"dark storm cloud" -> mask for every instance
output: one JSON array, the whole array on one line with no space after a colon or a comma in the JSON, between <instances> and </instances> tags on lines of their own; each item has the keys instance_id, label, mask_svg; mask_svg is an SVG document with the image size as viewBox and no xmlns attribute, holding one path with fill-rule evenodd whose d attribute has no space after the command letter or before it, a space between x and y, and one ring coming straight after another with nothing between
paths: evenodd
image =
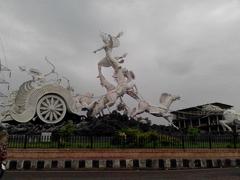
<instances>
[{"instance_id":1,"label":"dark storm cloud","mask_svg":"<svg viewBox=\"0 0 240 180\"><path fill-rule=\"evenodd\" d=\"M19 76L23 80L28 78L17 70L17 65L25 65L29 67L37 67L45 72L50 68L44 61L44 56L48 56L56 65L59 72L69 78L78 92L83 93L87 91L93 91L96 95L105 93L98 83L96 62L104 56L104 53L95 54L91 52L102 45L99 35L100 31L116 34L120 31L124 31L124 35L121 39L121 47L113 51L118 55L128 51L128 55L125 65L136 73L136 82L142 95L154 104L158 104L158 98L163 91L181 95L183 99L173 105L174 109L215 101L219 101L240 107L240 103L238 97L240 85L238 78L240 73L238 69L240 64L239 60L240 38L240 1L236 0L184 0L180 1L176 0L72 0L43 0L39 1L25 0L2 0L0 4L0 35L4 43L9 65L15 71L16 87L20 84ZM112 73L105 69L108 74Z\"/></svg>"}]
</instances>

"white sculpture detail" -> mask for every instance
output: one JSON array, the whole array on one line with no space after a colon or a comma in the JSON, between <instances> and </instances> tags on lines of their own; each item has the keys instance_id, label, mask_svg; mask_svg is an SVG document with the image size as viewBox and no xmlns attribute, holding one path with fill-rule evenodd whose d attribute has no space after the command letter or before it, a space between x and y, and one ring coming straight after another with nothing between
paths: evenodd
<instances>
[{"instance_id":1,"label":"white sculpture detail","mask_svg":"<svg viewBox=\"0 0 240 180\"><path fill-rule=\"evenodd\" d=\"M106 94L102 96L99 100L93 102L89 109L89 116L95 116L100 113L106 108L110 111L110 107L116 104L117 100L120 99L120 104L117 105L118 110L122 111L133 118L137 118L136 116L144 112L147 112L155 116L164 117L173 127L178 128L171 122L171 114L169 114L169 109L172 103L180 98L179 96L175 96L165 93L163 93L160 99L160 106L158 107L150 105L148 102L139 98L138 91L137 87L133 81L136 78L133 72L121 67L118 60L126 57L125 53L121 58L113 57L112 52L113 48L118 47L120 43L118 38L124 33L120 33L115 37L106 33L102 33L101 37L105 45L93 52L95 53L103 49L105 50L106 55L103 59L99 61L98 65L98 69L99 73L100 83L106 90ZM101 68L104 67L112 67L114 72L113 76L118 84L114 85L108 81L106 79L102 73ZM138 101L138 108L130 108L123 102L122 97L126 94Z\"/></svg>"},{"instance_id":2,"label":"white sculpture detail","mask_svg":"<svg viewBox=\"0 0 240 180\"><path fill-rule=\"evenodd\" d=\"M85 93L87 94L81 95L77 94L74 98L74 100L76 108L79 112L84 109L88 109L90 104L94 101L93 100L94 94L89 92Z\"/></svg>"},{"instance_id":3,"label":"white sculpture detail","mask_svg":"<svg viewBox=\"0 0 240 180\"><path fill-rule=\"evenodd\" d=\"M166 93L163 93L160 98L160 106L154 106L150 105L147 101L143 100L139 100L138 107L135 111L132 112L131 117L133 117L133 118L137 115L146 112L152 114L153 116L162 117L166 119L172 126L178 129L178 127L177 127L173 124L171 119L172 115L169 113L169 109L172 103L175 101L180 99L180 96L177 96Z\"/></svg>"},{"instance_id":4,"label":"white sculpture detail","mask_svg":"<svg viewBox=\"0 0 240 180\"><path fill-rule=\"evenodd\" d=\"M112 49L118 47L120 44L119 39L123 34L123 32L119 32L115 37L109 34L103 33L101 35L102 40L104 43L104 45L100 48L94 51L94 53L99 52L97 51L104 50L106 54L106 55L103 59L99 61L98 66L99 75L101 72L101 66L108 67L112 66L115 71L121 67L119 63L121 63L121 60L120 62L118 61L122 59L127 55L123 55L123 56L118 58L114 57L113 57L112 53Z\"/></svg>"},{"instance_id":5,"label":"white sculpture detail","mask_svg":"<svg viewBox=\"0 0 240 180\"><path fill-rule=\"evenodd\" d=\"M232 128L228 125L239 124L240 124L240 113L236 112L235 110L229 109L225 110L217 106L213 105L206 105L202 107L202 110L208 113L208 114L215 113L222 113L224 119L220 120L219 121L219 122L225 132L227 130L231 132L232 132Z\"/></svg>"},{"instance_id":6,"label":"white sculpture detail","mask_svg":"<svg viewBox=\"0 0 240 180\"><path fill-rule=\"evenodd\" d=\"M104 114L103 113L106 108L111 113L110 109L116 105L118 101L117 109L132 118L139 119L137 115L143 112L147 112L155 116L162 117L169 121L170 124L174 126L170 119L169 108L172 103L180 97L174 96L166 93L161 96L159 107L151 105L140 97L136 84L134 83L135 75L132 71L122 67L126 57L127 53L120 56L114 56L112 52L114 48L119 47L120 43L119 38L124 34L121 32L114 36L104 33L100 34L104 44L102 47L94 51L94 53L103 50L105 51L105 57L98 62L98 76L101 86L107 90L105 94L98 97L94 97L94 94L88 92L84 94L74 94L74 90L70 84L70 80L63 76L61 79L55 71L55 67L46 57L45 59L52 67L51 71L45 74L34 68L27 68L23 66L19 67L22 72L26 72L33 78L30 80L25 82L20 86L18 91L10 98L8 104L2 105L9 107L7 111L2 112L0 115L0 120L10 120L6 118L9 117L19 122L27 122L37 117L45 123L57 123L63 120L67 113L73 113L79 115L82 111L87 110L87 115L93 117ZM112 83L106 79L102 72L102 67L113 68L113 77L116 83ZM123 101L123 97L126 93L128 95L138 102L138 108L136 107L131 108ZM57 75L55 79L49 81L49 76L53 74ZM67 86L62 85L64 78L67 82Z\"/></svg>"},{"instance_id":7,"label":"white sculpture detail","mask_svg":"<svg viewBox=\"0 0 240 180\"><path fill-rule=\"evenodd\" d=\"M64 119L67 112L77 114L77 110L72 95L72 90L59 84L59 79L48 81L47 77L52 74L57 74L55 71L55 66L46 59L47 62L52 66L52 70L48 73L44 74L35 68L31 68L28 70L24 67L20 67L20 70L27 73L32 76L32 80L27 81L22 84L19 89L16 93L11 93L7 104L3 105L9 107L8 109L0 114L0 121L5 121L14 120L22 123L27 122L35 118L36 120L35 113L39 119L46 123L57 123Z\"/></svg>"}]
</instances>

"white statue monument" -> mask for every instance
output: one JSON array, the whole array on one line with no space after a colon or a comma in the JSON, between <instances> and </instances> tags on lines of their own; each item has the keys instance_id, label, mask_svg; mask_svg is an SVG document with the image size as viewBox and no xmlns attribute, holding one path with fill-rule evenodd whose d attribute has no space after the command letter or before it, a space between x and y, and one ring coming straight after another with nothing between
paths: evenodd
<instances>
[{"instance_id":1,"label":"white statue monument","mask_svg":"<svg viewBox=\"0 0 240 180\"><path fill-rule=\"evenodd\" d=\"M113 55L113 49L119 47L120 43L119 38L123 35L122 31L115 36L101 32L101 38L104 43L102 47L94 51L94 53L103 50L105 51L105 57L98 62L98 77L100 81L100 85L104 88L106 93L98 97L94 97L93 93L88 92L84 94L74 94L74 90L70 84L70 81L64 76L60 78L57 72L55 72L55 67L46 57L45 59L52 67L51 71L45 74L35 68L27 68L23 66L19 67L22 72L26 72L33 78L23 83L15 93L11 93L8 103L1 106L8 107L8 110L0 113L0 121L7 121L11 119L24 123L38 118L44 122L52 124L57 123L63 120L67 112L79 115L82 111L87 110L87 115L93 117L98 116L103 114L105 109L111 112L111 109L116 105L117 110L121 111L125 114L135 119L142 119L136 115L146 112L159 117L164 117L170 124L174 126L170 119L169 108L174 101L179 99L179 96L174 96L167 93L162 94L159 106L153 106L139 96L138 89L134 81L135 79L135 74L126 68L122 67L126 57L127 52L120 56ZM102 72L102 67L108 68L112 68L113 72L114 83L112 83L106 78ZM123 96L126 94L138 102L138 107L129 107L126 102L123 101ZM55 79L49 81L49 76L53 74L57 75ZM67 86L62 85L64 78L67 82Z\"/></svg>"},{"instance_id":2,"label":"white statue monument","mask_svg":"<svg viewBox=\"0 0 240 180\"><path fill-rule=\"evenodd\" d=\"M160 99L160 106L153 106L141 98L139 96L137 87L133 81L135 78L135 74L131 71L128 70L119 65L124 61L118 61L126 57L126 53L122 56L118 57L114 57L112 54L112 50L120 45L119 38L124 33L120 32L117 36L113 36L109 34L103 33L101 35L104 45L100 48L94 51L94 53L101 50L105 50L106 55L103 59L99 61L98 66L99 75L98 76L100 80L100 84L106 89L106 94L102 96L99 100L93 102L91 106L89 106L89 116L95 116L101 113L106 108L110 113L110 108L114 106L119 98L120 102L117 107L117 109L132 117L138 119L137 115L146 112L158 117L162 117L166 119L171 125L177 128L171 121L171 114L169 114L169 109L172 103L181 98L178 96L171 95L167 93L163 93ZM101 70L102 67L112 67L114 72L113 76L117 84L115 86L107 80L103 74ZM138 102L138 108L132 108L128 107L124 101L123 103L122 97L127 94Z\"/></svg>"}]
</instances>

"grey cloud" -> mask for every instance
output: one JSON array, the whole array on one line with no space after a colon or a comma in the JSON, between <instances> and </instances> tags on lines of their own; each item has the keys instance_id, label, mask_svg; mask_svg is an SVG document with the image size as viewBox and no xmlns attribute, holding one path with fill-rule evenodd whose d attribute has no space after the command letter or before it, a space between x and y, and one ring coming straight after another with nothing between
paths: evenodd
<instances>
[{"instance_id":1,"label":"grey cloud","mask_svg":"<svg viewBox=\"0 0 240 180\"><path fill-rule=\"evenodd\" d=\"M143 97L154 104L158 104L158 98L162 92L169 92L181 95L183 100L173 105L173 109L195 105L211 101L220 101L240 107L240 104L237 99L239 92L240 84L238 80L239 55L240 1L218 0L205 0L201 1L195 0L151 0L147 1L143 0L72 0L68 1L58 0L43 0L39 1L23 0L1 0L0 11L0 35L4 42L9 65L14 70L15 78L15 84L28 78L27 76L20 76L16 66L21 65L37 67L43 71L47 71L48 66L44 61L44 56L48 56L56 65L59 72L69 78L76 89L81 93L92 90L96 95L105 93L96 78L97 72L96 62L103 57L103 53L95 54L91 52L102 45L99 35L100 30L110 33L116 33L124 30L124 35L121 39L121 46L113 52L117 55L125 52L129 52L125 65L136 73L136 82ZM0 50L0 58L2 54Z\"/></svg>"}]
</instances>

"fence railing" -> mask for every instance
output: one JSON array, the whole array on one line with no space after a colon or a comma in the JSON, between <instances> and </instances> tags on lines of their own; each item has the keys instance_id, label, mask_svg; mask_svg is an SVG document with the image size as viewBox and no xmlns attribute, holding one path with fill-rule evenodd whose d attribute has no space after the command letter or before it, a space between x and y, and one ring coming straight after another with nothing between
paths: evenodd
<instances>
[{"instance_id":1,"label":"fence railing","mask_svg":"<svg viewBox=\"0 0 240 180\"><path fill-rule=\"evenodd\" d=\"M69 136L65 137L59 136L53 136L49 137L38 135L9 135L8 148L183 148L181 149L193 148L240 148L240 136L235 134L236 135L221 135L187 136L168 136L162 135L158 137L105 137L87 136Z\"/></svg>"}]
</instances>

